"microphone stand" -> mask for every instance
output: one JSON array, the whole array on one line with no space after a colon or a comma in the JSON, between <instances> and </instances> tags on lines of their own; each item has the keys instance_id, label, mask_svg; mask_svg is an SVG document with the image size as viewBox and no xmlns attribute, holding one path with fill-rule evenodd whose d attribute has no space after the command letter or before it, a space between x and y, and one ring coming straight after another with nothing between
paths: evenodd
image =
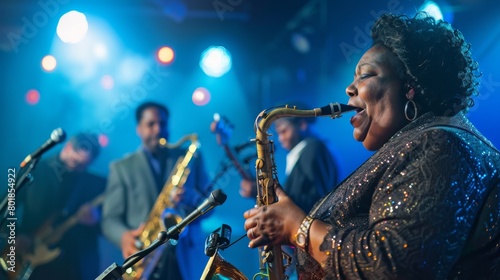
<instances>
[{"instance_id":1,"label":"microphone stand","mask_svg":"<svg viewBox=\"0 0 500 280\"><path fill-rule=\"evenodd\" d=\"M36 165L40 159L40 157L36 157L31 160L29 165L16 182L15 186L14 187L14 194L17 194L27 182L31 182L32 181L31 172L36 166ZM0 205L0 213L4 213L3 216L1 223L3 226L3 224L8 218L7 219L8 214L6 210L8 204L9 196L10 192L7 192L7 193Z\"/></svg>"},{"instance_id":2,"label":"microphone stand","mask_svg":"<svg viewBox=\"0 0 500 280\"><path fill-rule=\"evenodd\" d=\"M156 240L149 246L143 250L139 251L127 258L122 266L120 266L115 263L111 265L100 275L95 280L116 280L121 279L123 274L131 267L167 241L171 239L178 240L180 234L183 228L200 216L211 210L216 206L224 203L227 197L219 188L211 193L209 197L202 204L179 223L169 228L167 232L163 231L159 232Z\"/></svg>"},{"instance_id":3,"label":"microphone stand","mask_svg":"<svg viewBox=\"0 0 500 280\"><path fill-rule=\"evenodd\" d=\"M115 280L122 279L122 275L130 268L135 264L166 242L171 239L177 239L178 235L169 236L165 231L162 231L158 234L158 238L149 246L143 250L139 251L127 258L124 262L122 266L115 263L111 264L105 271L98 276L95 280Z\"/></svg>"}]
</instances>

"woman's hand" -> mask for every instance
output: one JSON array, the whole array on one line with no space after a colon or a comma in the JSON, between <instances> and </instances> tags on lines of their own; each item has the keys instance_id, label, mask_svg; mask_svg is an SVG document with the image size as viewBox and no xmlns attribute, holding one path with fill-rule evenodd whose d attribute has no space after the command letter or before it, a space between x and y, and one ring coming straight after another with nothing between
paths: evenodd
<instances>
[{"instance_id":1,"label":"woman's hand","mask_svg":"<svg viewBox=\"0 0 500 280\"><path fill-rule=\"evenodd\" d=\"M276 188L276 194L279 201L273 204L251 209L243 213L246 220L244 225L247 235L250 239L249 247L254 248L266 245L276 245L293 244L295 235L302 221L306 215L285 193L281 187Z\"/></svg>"}]
</instances>

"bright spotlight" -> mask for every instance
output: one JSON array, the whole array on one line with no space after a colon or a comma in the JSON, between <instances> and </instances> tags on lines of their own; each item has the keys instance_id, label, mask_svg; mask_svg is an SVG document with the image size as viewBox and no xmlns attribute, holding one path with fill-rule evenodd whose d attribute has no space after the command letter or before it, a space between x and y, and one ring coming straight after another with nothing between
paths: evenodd
<instances>
[{"instance_id":1,"label":"bright spotlight","mask_svg":"<svg viewBox=\"0 0 500 280\"><path fill-rule=\"evenodd\" d=\"M422 6L420 10L426 12L428 15L433 17L436 21L441 20L444 18L441 9L438 4L433 1L426 1Z\"/></svg>"},{"instance_id":2,"label":"bright spotlight","mask_svg":"<svg viewBox=\"0 0 500 280\"><path fill-rule=\"evenodd\" d=\"M63 42L68 43L77 43L81 41L85 36L87 32L88 28L88 24L85 14L73 10L65 14L60 18L58 23L56 32L59 37Z\"/></svg>"},{"instance_id":3,"label":"bright spotlight","mask_svg":"<svg viewBox=\"0 0 500 280\"><path fill-rule=\"evenodd\" d=\"M56 68L57 64L57 62L54 56L50 55L46 55L42 60L41 63L43 70L47 71L45 72L50 72L54 70Z\"/></svg>"},{"instance_id":4,"label":"bright spotlight","mask_svg":"<svg viewBox=\"0 0 500 280\"><path fill-rule=\"evenodd\" d=\"M164 64L167 64L172 62L174 58L174 52L172 48L165 46L166 47L162 47L158 50L157 55L159 61Z\"/></svg>"},{"instance_id":5,"label":"bright spotlight","mask_svg":"<svg viewBox=\"0 0 500 280\"><path fill-rule=\"evenodd\" d=\"M224 47L220 46L212 46L207 49L202 53L200 62L200 66L204 73L212 77L220 77L227 73L231 68L232 65L230 53Z\"/></svg>"},{"instance_id":6,"label":"bright spotlight","mask_svg":"<svg viewBox=\"0 0 500 280\"><path fill-rule=\"evenodd\" d=\"M206 88L200 87L193 92L192 96L192 100L195 105L200 106L202 106L207 105L211 98L210 93Z\"/></svg>"}]
</instances>

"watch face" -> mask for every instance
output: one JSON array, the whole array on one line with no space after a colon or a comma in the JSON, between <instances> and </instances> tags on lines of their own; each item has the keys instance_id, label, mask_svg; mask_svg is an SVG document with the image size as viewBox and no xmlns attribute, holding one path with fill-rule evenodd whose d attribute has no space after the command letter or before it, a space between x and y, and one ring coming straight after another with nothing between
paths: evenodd
<instances>
[{"instance_id":1,"label":"watch face","mask_svg":"<svg viewBox=\"0 0 500 280\"><path fill-rule=\"evenodd\" d=\"M297 236L296 241L299 246L305 246L306 241L306 237L304 233L298 233Z\"/></svg>"}]
</instances>

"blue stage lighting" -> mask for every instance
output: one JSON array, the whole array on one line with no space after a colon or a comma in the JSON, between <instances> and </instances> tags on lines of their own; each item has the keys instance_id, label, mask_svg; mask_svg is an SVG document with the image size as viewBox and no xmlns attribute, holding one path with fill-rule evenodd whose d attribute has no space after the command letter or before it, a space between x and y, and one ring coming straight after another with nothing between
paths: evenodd
<instances>
[{"instance_id":1,"label":"blue stage lighting","mask_svg":"<svg viewBox=\"0 0 500 280\"><path fill-rule=\"evenodd\" d=\"M434 19L439 20L443 20L444 18L443 14L440 7L436 2L432 1L426 1L422 6L420 10L423 11L424 11L430 16L434 17Z\"/></svg>"},{"instance_id":2,"label":"blue stage lighting","mask_svg":"<svg viewBox=\"0 0 500 280\"><path fill-rule=\"evenodd\" d=\"M231 56L227 49L221 46L211 46L202 53L200 62L200 66L204 73L212 77L220 77L227 73L231 68L232 64L231 60Z\"/></svg>"},{"instance_id":3,"label":"blue stage lighting","mask_svg":"<svg viewBox=\"0 0 500 280\"><path fill-rule=\"evenodd\" d=\"M59 37L63 42L68 43L77 43L81 41L85 36L88 30L88 23L85 15L75 10L68 12L61 16L58 23L56 32Z\"/></svg>"}]
</instances>

